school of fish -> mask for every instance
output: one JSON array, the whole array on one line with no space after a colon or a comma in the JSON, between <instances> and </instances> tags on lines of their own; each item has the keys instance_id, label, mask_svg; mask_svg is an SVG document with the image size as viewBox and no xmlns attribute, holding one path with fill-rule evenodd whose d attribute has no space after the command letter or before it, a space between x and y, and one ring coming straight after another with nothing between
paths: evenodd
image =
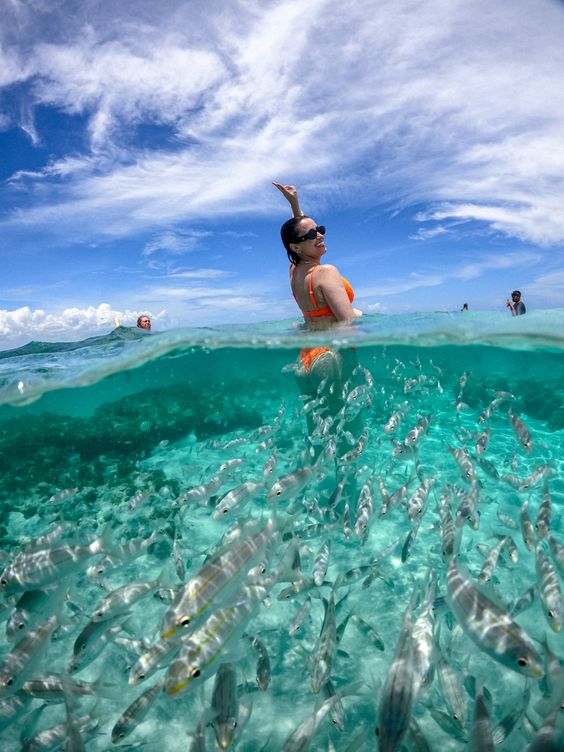
<instances>
[{"instance_id":1,"label":"school of fish","mask_svg":"<svg viewBox=\"0 0 564 752\"><path fill-rule=\"evenodd\" d=\"M515 394L494 388L477 411L465 402L465 390L473 384L471 370L453 378L429 359L399 360L384 353L378 362L359 365L346 383L320 382L316 395L296 393L296 405L280 404L258 428L202 442L165 443L139 466L138 494L115 502L110 515L88 505L82 488L56 489L41 502L37 534L9 536L0 553L0 728L2 752L106 750L310 750L474 750L564 750L564 526L562 522L563 477L545 434L541 442ZM144 487L145 469L154 463L181 489ZM69 524L61 511L71 506L80 511L77 524ZM152 524L154 510L165 507L166 524Z\"/></svg>"}]
</instances>

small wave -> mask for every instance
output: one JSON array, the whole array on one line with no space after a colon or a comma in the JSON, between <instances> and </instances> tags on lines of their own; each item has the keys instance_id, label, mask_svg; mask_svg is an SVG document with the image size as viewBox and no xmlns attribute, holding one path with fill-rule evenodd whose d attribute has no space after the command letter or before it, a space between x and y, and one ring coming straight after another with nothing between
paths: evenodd
<instances>
[{"instance_id":1,"label":"small wave","mask_svg":"<svg viewBox=\"0 0 564 752\"><path fill-rule=\"evenodd\" d=\"M299 349L303 347L324 346L365 348L374 346L399 345L424 347L476 345L526 351L564 351L564 308L533 312L521 317L512 318L505 313L480 312L476 313L444 312L395 315L368 314L352 325L337 327L325 332L307 331L297 319L251 324L195 328L184 328L148 334L135 328L119 327L106 335L75 342L52 343L32 342L17 349L0 352L0 404L25 405L52 390L93 384L112 374L133 369L160 358L197 348Z\"/></svg>"}]
</instances>

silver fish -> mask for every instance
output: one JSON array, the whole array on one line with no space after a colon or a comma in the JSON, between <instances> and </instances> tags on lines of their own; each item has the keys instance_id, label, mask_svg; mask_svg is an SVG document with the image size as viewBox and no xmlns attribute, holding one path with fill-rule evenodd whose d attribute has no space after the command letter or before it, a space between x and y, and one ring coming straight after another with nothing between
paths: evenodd
<instances>
[{"instance_id":1,"label":"silver fish","mask_svg":"<svg viewBox=\"0 0 564 752\"><path fill-rule=\"evenodd\" d=\"M159 640L142 654L131 668L129 672L128 681L129 685L133 686L144 680L150 676L157 670L169 664L180 650L181 644L180 639L163 639Z\"/></svg>"},{"instance_id":2,"label":"silver fish","mask_svg":"<svg viewBox=\"0 0 564 752\"><path fill-rule=\"evenodd\" d=\"M243 586L234 596L236 604L216 609L200 627L183 639L180 653L169 666L165 678L164 690L169 697L178 697L192 690L215 672L218 658L226 653L228 647L236 641L243 633L247 624L260 604L266 597L278 578L278 572L273 572L269 578L258 584Z\"/></svg>"},{"instance_id":3,"label":"silver fish","mask_svg":"<svg viewBox=\"0 0 564 752\"><path fill-rule=\"evenodd\" d=\"M257 637L246 635L255 651L257 655L256 674L256 681L258 686L262 692L266 692L270 683L271 677L271 665L269 655L264 642Z\"/></svg>"},{"instance_id":4,"label":"silver fish","mask_svg":"<svg viewBox=\"0 0 564 752\"><path fill-rule=\"evenodd\" d=\"M241 506L257 495L265 486L264 482L244 482L227 492L218 502L212 516L215 521L219 520L237 506Z\"/></svg>"},{"instance_id":5,"label":"silver fish","mask_svg":"<svg viewBox=\"0 0 564 752\"><path fill-rule=\"evenodd\" d=\"M327 572L331 545L328 539L321 547L315 558L313 566L313 579L318 588L323 582Z\"/></svg>"},{"instance_id":6,"label":"silver fish","mask_svg":"<svg viewBox=\"0 0 564 752\"><path fill-rule=\"evenodd\" d=\"M13 694L20 689L48 644L48 639L57 624L57 616L52 616L22 637L0 663L0 694L7 696Z\"/></svg>"},{"instance_id":7,"label":"silver fish","mask_svg":"<svg viewBox=\"0 0 564 752\"><path fill-rule=\"evenodd\" d=\"M111 592L102 599L97 605L90 619L94 622L105 621L117 616L127 614L133 605L143 598L160 588L163 584L163 574L162 572L156 580L146 583L136 583L123 586Z\"/></svg>"},{"instance_id":8,"label":"silver fish","mask_svg":"<svg viewBox=\"0 0 564 752\"><path fill-rule=\"evenodd\" d=\"M447 580L449 604L457 620L469 637L485 652L497 661L517 672L535 678L541 678L544 673L541 659L530 637L512 620L511 616L488 599L473 583L470 578L463 576L457 569L456 560L452 558L448 567Z\"/></svg>"},{"instance_id":9,"label":"silver fish","mask_svg":"<svg viewBox=\"0 0 564 752\"><path fill-rule=\"evenodd\" d=\"M146 690L130 704L118 720L113 727L111 734L112 743L116 744L132 732L144 719L158 695L162 690L162 680Z\"/></svg>"},{"instance_id":10,"label":"silver fish","mask_svg":"<svg viewBox=\"0 0 564 752\"><path fill-rule=\"evenodd\" d=\"M287 738L281 748L281 752L305 752L309 747L315 731L327 713L329 713L335 704L348 694L353 694L356 690L357 684L348 688L341 690L327 700L311 714L307 716Z\"/></svg>"},{"instance_id":11,"label":"silver fish","mask_svg":"<svg viewBox=\"0 0 564 752\"><path fill-rule=\"evenodd\" d=\"M299 609L295 617L288 629L288 634L292 637L299 631L310 610L311 606L311 598L308 596L305 602Z\"/></svg>"},{"instance_id":12,"label":"silver fish","mask_svg":"<svg viewBox=\"0 0 564 752\"><path fill-rule=\"evenodd\" d=\"M113 550L113 545L111 539L111 529L106 528L102 537L85 546L62 545L46 549L35 550L29 553L21 552L4 570L0 576L0 588L7 594L29 590L40 589L71 574L84 570L86 560L93 556Z\"/></svg>"},{"instance_id":13,"label":"silver fish","mask_svg":"<svg viewBox=\"0 0 564 752\"><path fill-rule=\"evenodd\" d=\"M534 547L534 535L532 523L528 513L528 501L525 501L521 507L520 518L522 537L525 544L529 551L532 551Z\"/></svg>"},{"instance_id":14,"label":"silver fish","mask_svg":"<svg viewBox=\"0 0 564 752\"><path fill-rule=\"evenodd\" d=\"M384 651L385 649L384 643L381 637L375 629L357 614L353 612L350 617L352 621L362 633L370 639L378 650Z\"/></svg>"},{"instance_id":15,"label":"silver fish","mask_svg":"<svg viewBox=\"0 0 564 752\"><path fill-rule=\"evenodd\" d=\"M192 628L203 619L211 605L220 594L227 593L238 585L243 577L262 555L267 547L275 540L275 519L271 518L264 527L254 534L244 538L237 544L227 548L207 562L200 570L178 593L173 603L165 615L161 629L161 637L168 640L179 627Z\"/></svg>"},{"instance_id":16,"label":"silver fish","mask_svg":"<svg viewBox=\"0 0 564 752\"><path fill-rule=\"evenodd\" d=\"M561 575L564 577L564 546L559 543L553 536L549 530L547 537L552 554L556 565Z\"/></svg>"},{"instance_id":17,"label":"silver fish","mask_svg":"<svg viewBox=\"0 0 564 752\"><path fill-rule=\"evenodd\" d=\"M355 446L339 458L339 462L342 464L348 463L356 459L361 455L364 450L368 440L368 430L366 427L361 434Z\"/></svg>"},{"instance_id":18,"label":"silver fish","mask_svg":"<svg viewBox=\"0 0 564 752\"><path fill-rule=\"evenodd\" d=\"M536 586L533 585L522 595L515 600L511 607L510 612L511 616L515 616L532 606L536 597Z\"/></svg>"},{"instance_id":19,"label":"silver fish","mask_svg":"<svg viewBox=\"0 0 564 752\"><path fill-rule=\"evenodd\" d=\"M343 706L340 697L332 706L330 712L332 722L337 729L342 732L345 728L345 715ZM337 694L334 686L331 680L329 678L323 687L323 693L326 699L329 699L333 697Z\"/></svg>"},{"instance_id":20,"label":"silver fish","mask_svg":"<svg viewBox=\"0 0 564 752\"><path fill-rule=\"evenodd\" d=\"M484 584L490 580L500 555L502 549L506 543L506 538L502 537L498 543L493 547L490 550L479 575L478 580L480 584Z\"/></svg>"},{"instance_id":21,"label":"silver fish","mask_svg":"<svg viewBox=\"0 0 564 752\"><path fill-rule=\"evenodd\" d=\"M545 488L543 499L539 508L536 523L537 537L539 541L547 537L550 526L551 518L551 499L547 488Z\"/></svg>"},{"instance_id":22,"label":"silver fish","mask_svg":"<svg viewBox=\"0 0 564 752\"><path fill-rule=\"evenodd\" d=\"M557 575L550 561L539 545L536 548L536 562L537 582L545 616L552 630L558 632L562 627L564 620L564 602Z\"/></svg>"},{"instance_id":23,"label":"silver fish","mask_svg":"<svg viewBox=\"0 0 564 752\"><path fill-rule=\"evenodd\" d=\"M446 562L457 553L458 544L457 537L457 529L452 518L451 505L451 495L448 489L444 489L439 498L438 510L440 523L439 527L441 540L441 550L443 556Z\"/></svg>"},{"instance_id":24,"label":"silver fish","mask_svg":"<svg viewBox=\"0 0 564 752\"><path fill-rule=\"evenodd\" d=\"M336 653L337 642L336 631L336 620L334 594L332 590L329 602L324 599L325 611L325 616L317 644L314 650L311 683L311 689L313 693L317 694L330 676L332 663Z\"/></svg>"},{"instance_id":25,"label":"silver fish","mask_svg":"<svg viewBox=\"0 0 564 752\"><path fill-rule=\"evenodd\" d=\"M435 482L435 478L431 478L423 481L423 482L410 498L407 503L408 511L408 519L412 522L417 518L422 516L428 499L429 494L433 487Z\"/></svg>"},{"instance_id":26,"label":"silver fish","mask_svg":"<svg viewBox=\"0 0 564 752\"><path fill-rule=\"evenodd\" d=\"M271 487L266 496L269 500L276 499L280 501L285 501L295 497L305 488L312 479L314 475L320 468L318 464L323 456L321 453L316 462L310 465L308 464L278 478Z\"/></svg>"},{"instance_id":27,"label":"silver fish","mask_svg":"<svg viewBox=\"0 0 564 752\"><path fill-rule=\"evenodd\" d=\"M442 695L449 710L451 717L461 730L463 729L467 715L467 698L457 673L444 658L442 655L438 662L437 671L439 683L441 689Z\"/></svg>"},{"instance_id":28,"label":"silver fish","mask_svg":"<svg viewBox=\"0 0 564 752\"><path fill-rule=\"evenodd\" d=\"M485 431L477 435L476 440L475 448L476 452L476 456L479 460L485 451L489 442L490 434L490 426L488 426Z\"/></svg>"},{"instance_id":29,"label":"silver fish","mask_svg":"<svg viewBox=\"0 0 564 752\"><path fill-rule=\"evenodd\" d=\"M497 511L496 515L500 522L511 529L515 530L518 529L518 525L512 518Z\"/></svg>"},{"instance_id":30,"label":"silver fish","mask_svg":"<svg viewBox=\"0 0 564 752\"><path fill-rule=\"evenodd\" d=\"M217 744L220 749L229 749L233 742L235 731L238 725L239 709L239 700L238 696L235 665L231 663L222 663L216 673L212 696L212 717L211 724L214 730Z\"/></svg>"},{"instance_id":31,"label":"silver fish","mask_svg":"<svg viewBox=\"0 0 564 752\"><path fill-rule=\"evenodd\" d=\"M424 598L418 615L413 625L412 634L413 686L413 693L415 698L421 687L429 684L432 678L434 669L434 625L435 617L434 604L437 588L435 575L431 573L425 586Z\"/></svg>"},{"instance_id":32,"label":"silver fish","mask_svg":"<svg viewBox=\"0 0 564 752\"><path fill-rule=\"evenodd\" d=\"M532 451L532 440L529 431L524 422L509 409L507 413L514 431L516 437L520 445L529 453Z\"/></svg>"},{"instance_id":33,"label":"silver fish","mask_svg":"<svg viewBox=\"0 0 564 752\"><path fill-rule=\"evenodd\" d=\"M493 732L489 715L484 699L482 689L479 689L476 696L473 721L471 734L470 745L472 752L494 752Z\"/></svg>"},{"instance_id":34,"label":"silver fish","mask_svg":"<svg viewBox=\"0 0 564 752\"><path fill-rule=\"evenodd\" d=\"M380 701L376 734L378 738L378 748L380 752L392 752L398 748L408 729L412 705L415 698L414 687L414 674L412 624L410 612L411 603L404 616L403 625L396 649L396 653L388 672Z\"/></svg>"},{"instance_id":35,"label":"silver fish","mask_svg":"<svg viewBox=\"0 0 564 752\"><path fill-rule=\"evenodd\" d=\"M18 600L15 607L6 623L6 636L9 641L21 638L29 629L33 625L33 621L44 612L49 612L49 602L57 591L35 590L30 590L24 592Z\"/></svg>"},{"instance_id":36,"label":"silver fish","mask_svg":"<svg viewBox=\"0 0 564 752\"><path fill-rule=\"evenodd\" d=\"M366 539L368 534L368 526L372 514L373 504L373 494L372 490L373 478L372 474L362 487L357 504L357 517L355 523L355 534L363 543Z\"/></svg>"}]
</instances>

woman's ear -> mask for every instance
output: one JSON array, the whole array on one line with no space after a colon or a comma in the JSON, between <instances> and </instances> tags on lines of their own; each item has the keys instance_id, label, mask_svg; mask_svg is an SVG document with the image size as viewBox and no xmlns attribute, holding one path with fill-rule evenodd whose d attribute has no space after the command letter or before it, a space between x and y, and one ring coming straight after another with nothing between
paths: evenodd
<instances>
[{"instance_id":1,"label":"woman's ear","mask_svg":"<svg viewBox=\"0 0 564 752\"><path fill-rule=\"evenodd\" d=\"M299 244L291 243L289 245L290 250L298 255L298 256L301 255L300 252L300 248Z\"/></svg>"}]
</instances>

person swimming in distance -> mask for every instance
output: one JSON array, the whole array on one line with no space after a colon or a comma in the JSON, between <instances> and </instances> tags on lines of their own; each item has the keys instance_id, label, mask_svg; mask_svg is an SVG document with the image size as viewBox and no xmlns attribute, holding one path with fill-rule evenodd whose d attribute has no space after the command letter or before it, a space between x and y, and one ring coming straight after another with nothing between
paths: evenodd
<instances>
[{"instance_id":1,"label":"person swimming in distance","mask_svg":"<svg viewBox=\"0 0 564 752\"><path fill-rule=\"evenodd\" d=\"M136 327L150 331L151 329L151 320L149 316L145 314L143 314L138 317Z\"/></svg>"},{"instance_id":2,"label":"person swimming in distance","mask_svg":"<svg viewBox=\"0 0 564 752\"><path fill-rule=\"evenodd\" d=\"M526 313L526 309L525 305L521 300L521 292L515 289L511 294L511 300L508 299L505 305L511 309L512 316L522 315Z\"/></svg>"},{"instance_id":3,"label":"person swimming in distance","mask_svg":"<svg viewBox=\"0 0 564 752\"><path fill-rule=\"evenodd\" d=\"M461 311L464 312L468 312L469 310L468 304L466 303L464 303L462 308Z\"/></svg>"}]
</instances>

